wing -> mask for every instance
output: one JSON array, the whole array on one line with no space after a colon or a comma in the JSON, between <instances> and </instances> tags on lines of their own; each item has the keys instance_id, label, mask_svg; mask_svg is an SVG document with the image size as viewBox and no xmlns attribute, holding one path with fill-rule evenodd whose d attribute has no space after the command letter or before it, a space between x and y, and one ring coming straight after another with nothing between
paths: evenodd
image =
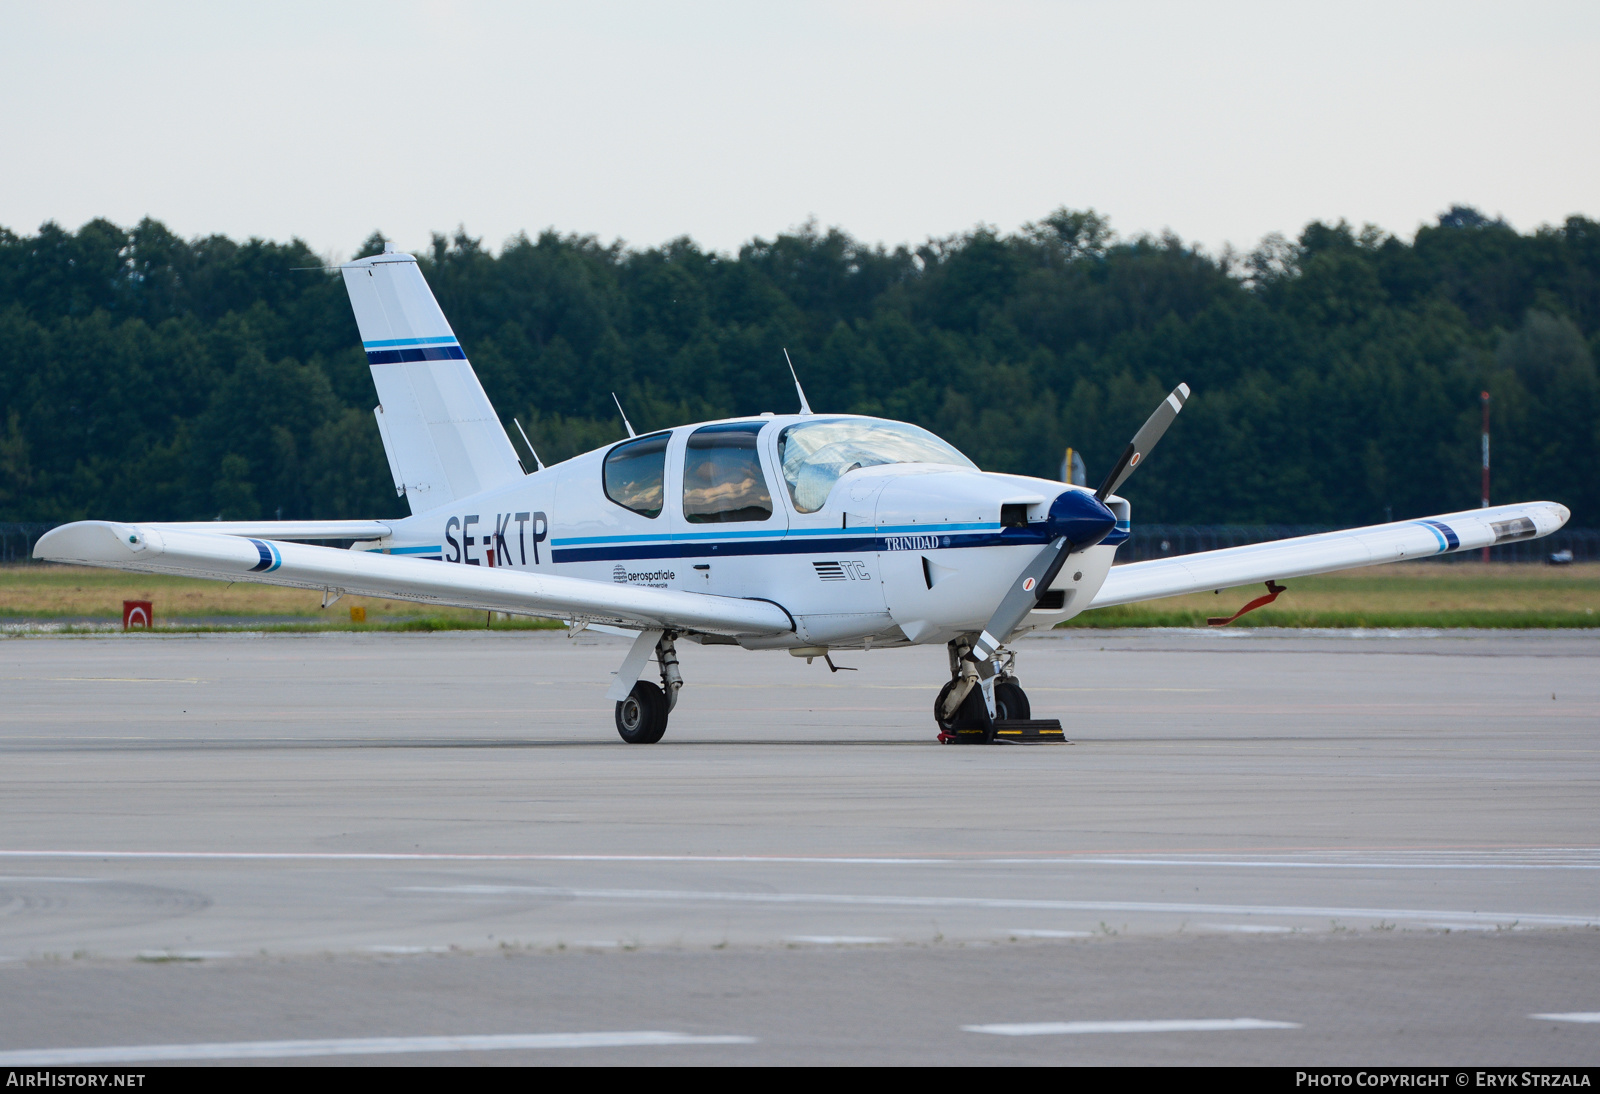
<instances>
[{"instance_id":1,"label":"wing","mask_svg":"<svg viewBox=\"0 0 1600 1094\"><path fill-rule=\"evenodd\" d=\"M1480 509L1432 517L1114 566L1089 607L1095 608L1289 578L1467 550L1545 536L1563 527L1570 515L1568 508L1549 501Z\"/></svg>"},{"instance_id":2,"label":"wing","mask_svg":"<svg viewBox=\"0 0 1600 1094\"><path fill-rule=\"evenodd\" d=\"M787 611L772 602L679 591L630 587L584 579L417 559L159 526L87 521L66 525L46 533L35 545L35 558L136 571L325 589L459 607L562 618L580 618L618 625L743 636L782 634L794 628Z\"/></svg>"}]
</instances>

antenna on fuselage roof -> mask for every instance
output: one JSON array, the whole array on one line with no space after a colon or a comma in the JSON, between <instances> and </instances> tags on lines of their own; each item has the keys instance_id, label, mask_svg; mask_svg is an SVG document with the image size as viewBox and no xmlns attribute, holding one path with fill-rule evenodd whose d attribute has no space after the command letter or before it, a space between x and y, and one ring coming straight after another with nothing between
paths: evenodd
<instances>
[{"instance_id":1,"label":"antenna on fuselage roof","mask_svg":"<svg viewBox=\"0 0 1600 1094\"><path fill-rule=\"evenodd\" d=\"M515 416L513 420L516 425L528 449L533 456L538 471L542 471L546 468L528 437L519 420Z\"/></svg>"},{"instance_id":2,"label":"antenna on fuselage roof","mask_svg":"<svg viewBox=\"0 0 1600 1094\"><path fill-rule=\"evenodd\" d=\"M800 403L800 414L809 416L813 414L806 397L786 348L783 349L784 355L796 387Z\"/></svg>"},{"instance_id":3,"label":"antenna on fuselage roof","mask_svg":"<svg viewBox=\"0 0 1600 1094\"><path fill-rule=\"evenodd\" d=\"M628 420L615 393L613 392L613 397L628 433L629 437L632 438L637 436L631 424Z\"/></svg>"}]
</instances>

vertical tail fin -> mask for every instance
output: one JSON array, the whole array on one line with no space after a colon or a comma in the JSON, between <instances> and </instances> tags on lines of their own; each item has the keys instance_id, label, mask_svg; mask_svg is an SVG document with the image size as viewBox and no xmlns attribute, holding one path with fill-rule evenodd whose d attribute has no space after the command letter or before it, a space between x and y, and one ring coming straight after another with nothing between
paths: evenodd
<instances>
[{"instance_id":1,"label":"vertical tail fin","mask_svg":"<svg viewBox=\"0 0 1600 1094\"><path fill-rule=\"evenodd\" d=\"M342 271L381 404L375 412L397 491L405 495L414 514L515 480L524 474L510 441L416 263L410 254L386 253L345 265Z\"/></svg>"}]
</instances>

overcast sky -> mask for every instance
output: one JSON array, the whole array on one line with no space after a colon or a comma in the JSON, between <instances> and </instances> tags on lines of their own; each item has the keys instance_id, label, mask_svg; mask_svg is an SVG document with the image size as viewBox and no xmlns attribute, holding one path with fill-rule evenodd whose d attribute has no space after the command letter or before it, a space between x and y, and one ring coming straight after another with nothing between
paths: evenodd
<instances>
[{"instance_id":1,"label":"overcast sky","mask_svg":"<svg viewBox=\"0 0 1600 1094\"><path fill-rule=\"evenodd\" d=\"M1170 230L1215 250L1228 242L1245 251L1270 230L1295 235L1311 218L1373 222L1404 237L1453 203L1472 204L1525 230L1600 208L1600 2L1114 2L512 3L0 3L0 225L28 233L50 218L72 228L97 215L128 225L149 214L184 235L302 237L320 252L347 256L375 228L412 250L459 225L494 247L516 232L553 228L647 247L681 235L722 251L813 219L871 242L914 242L987 223L1007 232L1062 205L1100 210L1123 235Z\"/></svg>"}]
</instances>

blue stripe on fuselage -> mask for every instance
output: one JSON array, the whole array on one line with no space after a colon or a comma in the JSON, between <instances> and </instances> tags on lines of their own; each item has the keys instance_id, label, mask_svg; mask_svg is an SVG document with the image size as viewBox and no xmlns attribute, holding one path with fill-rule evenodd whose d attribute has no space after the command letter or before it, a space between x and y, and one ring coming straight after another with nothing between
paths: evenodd
<instances>
[{"instance_id":1,"label":"blue stripe on fuselage","mask_svg":"<svg viewBox=\"0 0 1600 1094\"><path fill-rule=\"evenodd\" d=\"M737 531L719 529L700 532L562 538L552 540L553 563L822 553L1042 545L1050 542L1041 524L1020 528L981 523L897 526L858 530L822 528ZM387 553L439 558L440 546L390 548ZM1130 537L1125 526L1119 526L1101 540L1101 545L1118 546ZM937 539L937 546L922 544L923 537Z\"/></svg>"},{"instance_id":2,"label":"blue stripe on fuselage","mask_svg":"<svg viewBox=\"0 0 1600 1094\"><path fill-rule=\"evenodd\" d=\"M850 536L836 532L826 538L721 540L712 542L660 542L670 537L651 537L654 542L611 543L604 546L554 548L552 560L558 563L621 560L827 553L861 551L925 550L1001 546L1041 546L1049 541L1042 529L1007 528L975 533L952 533L923 526L915 532ZM937 541L925 545L924 539Z\"/></svg>"},{"instance_id":3,"label":"blue stripe on fuselage","mask_svg":"<svg viewBox=\"0 0 1600 1094\"><path fill-rule=\"evenodd\" d=\"M993 522L975 522L928 525L892 526L850 529L820 528L738 530L724 530L719 526L708 526L705 531L694 532L562 538L551 540L554 547L568 547L607 544L635 544L649 542L678 542L716 538L720 541L753 538L778 539L802 537L835 538L855 532L857 536L877 535L938 535L953 532L983 531L999 532L1002 526Z\"/></svg>"},{"instance_id":4,"label":"blue stripe on fuselage","mask_svg":"<svg viewBox=\"0 0 1600 1094\"><path fill-rule=\"evenodd\" d=\"M407 556L412 555L427 555L431 553L436 557L442 553L442 547L438 544L428 546L390 547L367 548L367 553L378 553Z\"/></svg>"}]
</instances>

